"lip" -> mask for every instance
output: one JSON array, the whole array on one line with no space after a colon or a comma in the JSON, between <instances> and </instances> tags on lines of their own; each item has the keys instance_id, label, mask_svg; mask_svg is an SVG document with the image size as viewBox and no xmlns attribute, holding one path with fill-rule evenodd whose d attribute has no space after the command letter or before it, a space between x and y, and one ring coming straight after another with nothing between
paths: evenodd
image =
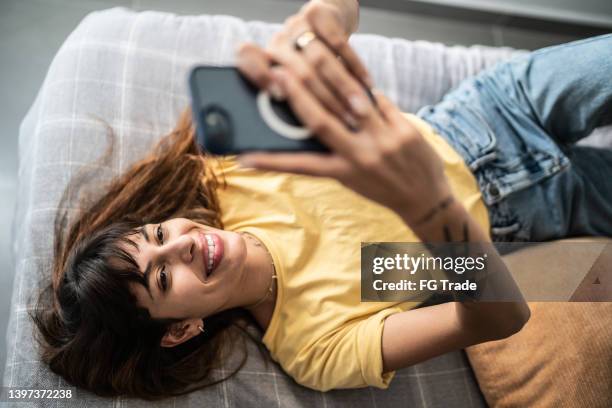
<instances>
[{"instance_id":1,"label":"lip","mask_svg":"<svg viewBox=\"0 0 612 408\"><path fill-rule=\"evenodd\" d=\"M209 235L213 240L215 248L215 252L213 255L213 264L210 273L213 273L221 262L223 258L224 252L224 246L223 242L217 234L211 233Z\"/></svg>"},{"instance_id":2,"label":"lip","mask_svg":"<svg viewBox=\"0 0 612 408\"><path fill-rule=\"evenodd\" d=\"M205 279L205 282L210 274L210 270L209 272L207 267L208 251L208 247L204 234L200 232L198 235L200 247L204 269L204 281Z\"/></svg>"},{"instance_id":3,"label":"lip","mask_svg":"<svg viewBox=\"0 0 612 408\"><path fill-rule=\"evenodd\" d=\"M221 262L223 257L224 251L224 247L223 242L220 237L216 234L212 233L199 233L200 248L202 255L203 264L205 272L205 282L209 278ZM212 266L209 271L208 264L209 250L206 235L208 235L213 241L215 249L215 253L213 255L213 261Z\"/></svg>"}]
</instances>

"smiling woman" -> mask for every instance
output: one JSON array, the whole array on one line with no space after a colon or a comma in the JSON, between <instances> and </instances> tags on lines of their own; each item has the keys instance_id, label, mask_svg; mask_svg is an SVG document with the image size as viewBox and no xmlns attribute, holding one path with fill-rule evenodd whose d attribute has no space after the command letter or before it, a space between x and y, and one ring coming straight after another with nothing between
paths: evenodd
<instances>
[{"instance_id":1,"label":"smiling woman","mask_svg":"<svg viewBox=\"0 0 612 408\"><path fill-rule=\"evenodd\" d=\"M227 379L241 368L247 357L226 378L216 379L214 369L224 364L240 339L252 338L266 359L265 349L297 383L318 390L372 386L388 388L396 370L448 351L515 333L529 317L524 303L485 306L464 306L452 303L413 310L417 303L360 302L359 242L465 239L469 228L471 240L487 240L487 214L475 179L459 155L431 127L414 115L406 117L383 95L367 97L360 84L371 84L371 78L346 40L356 26L358 11L355 0L313 0L291 17L272 40L268 52L249 44L241 48L240 67L265 67L272 55L281 63L271 78L256 85L285 93L299 118L335 152L330 156L249 156L254 169L238 165L234 157L212 158L197 147L190 109L185 110L174 130L160 141L153 152L111 182L99 199L81 204L82 211L64 233L68 213L58 213L55 225L55 249L51 283L41 296L33 317L41 335L42 359L68 382L105 396L128 395L152 400L183 394ZM318 37L309 41L296 49L294 39L311 30ZM264 330L260 341L246 329L251 322ZM58 208L62 209L70 191L79 191L76 178L68 187ZM249 78L261 80L256 70L247 70ZM342 154L360 153L348 161Z\"/></svg>"},{"instance_id":2,"label":"smiling woman","mask_svg":"<svg viewBox=\"0 0 612 408\"><path fill-rule=\"evenodd\" d=\"M112 182L103 195L91 205L86 195L81 199L81 212L67 230L68 212L61 211L56 214L52 282L41 292L37 306L32 316L39 331L44 361L57 373L73 384L91 390L100 395L129 395L152 399L184 394L231 377L246 363L247 354L244 339L254 340L265 357L265 348L245 327L267 320L261 311L270 313L274 297L267 296L273 270L267 252L254 238L223 229L216 192L217 178L209 169L207 156L200 154L195 142L190 112L186 111L172 132L160 141L153 152ZM241 344L244 353L239 365L224 378L213 378L212 371ZM59 208L64 208L69 192L78 190L81 177L75 177L64 192ZM251 304L265 296L267 300L250 313L234 306ZM113 145L103 159L110 157Z\"/></svg>"},{"instance_id":3,"label":"smiling woman","mask_svg":"<svg viewBox=\"0 0 612 408\"><path fill-rule=\"evenodd\" d=\"M239 66L261 87L284 95L301 121L330 148L330 154L283 153L214 158L198 150L189 109L149 155L135 163L103 189L94 184L96 199L81 201L74 222L68 223L68 193L81 191L74 178L67 188L56 217L51 283L42 293L33 317L37 325L44 362L67 383L104 395L159 399L186 393L222 381L237 372L245 361L233 367L240 340L251 339L297 383L315 390L390 386L396 371L448 352L518 333L531 315L499 254L487 252L489 273L486 287L515 302L389 302L361 302L360 242L489 242L492 235L501 240L544 240L585 233L612 234L609 176L612 172L610 151L577 150L578 160L563 155L559 145L578 140L599 124L612 123L612 90L608 76L612 35L543 50L496 66L466 80L439 103L415 114L405 114L380 92L362 92L369 79L351 61L356 55L346 41L355 26L356 2L314 0L286 22L266 50L254 44L243 46ZM270 378L280 402L277 385L294 384L273 374ZM245 329L249 325L263 329L262 338ZM384 400L397 398L391 391Z\"/></svg>"},{"instance_id":4,"label":"smiling woman","mask_svg":"<svg viewBox=\"0 0 612 408\"><path fill-rule=\"evenodd\" d=\"M132 285L131 290L136 296L138 304L148 310L152 317L157 319L183 317L182 321L172 327L162 340L162 346L172 347L182 343L199 334L203 328L202 317L213 315L224 310L240 307L249 308L257 319L268 304L259 303L256 307L249 307L267 294L273 270L268 253L255 239L237 232L218 229L197 223L185 218L173 218L160 224L143 226L125 249L138 265L144 279L144 285Z\"/></svg>"}]
</instances>

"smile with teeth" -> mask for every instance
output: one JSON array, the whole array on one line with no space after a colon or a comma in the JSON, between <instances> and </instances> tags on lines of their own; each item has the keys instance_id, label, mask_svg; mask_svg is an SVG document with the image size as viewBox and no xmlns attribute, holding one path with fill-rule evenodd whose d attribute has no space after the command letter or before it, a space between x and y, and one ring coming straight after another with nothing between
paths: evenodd
<instances>
[{"instance_id":1,"label":"smile with teeth","mask_svg":"<svg viewBox=\"0 0 612 408\"><path fill-rule=\"evenodd\" d=\"M207 270L209 274L212 272L213 262L214 264L215 245L213 240L211 236L209 235L205 235L205 238L207 243L208 249L207 253L208 257L207 262Z\"/></svg>"}]
</instances>

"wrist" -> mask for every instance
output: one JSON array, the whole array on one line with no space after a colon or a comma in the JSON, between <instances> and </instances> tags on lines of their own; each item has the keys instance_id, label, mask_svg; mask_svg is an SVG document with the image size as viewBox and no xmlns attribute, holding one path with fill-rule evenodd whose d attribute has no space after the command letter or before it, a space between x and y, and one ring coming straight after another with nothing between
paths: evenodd
<instances>
[{"instance_id":1,"label":"wrist","mask_svg":"<svg viewBox=\"0 0 612 408\"><path fill-rule=\"evenodd\" d=\"M402 219L410 228L414 230L420 228L426 227L430 224L436 222L457 200L448 185L438 187L436 192L430 192L431 195L427 198L421 198L416 202L412 199L399 200L396 204L391 207ZM422 197L422 195L417 196Z\"/></svg>"},{"instance_id":2,"label":"wrist","mask_svg":"<svg viewBox=\"0 0 612 408\"><path fill-rule=\"evenodd\" d=\"M408 215L400 215L404 221L421 240L425 242L440 242L445 241L444 231L450 227L469 222L470 216L462 205L453 195L449 195L440 200L424 215L415 220Z\"/></svg>"}]
</instances>

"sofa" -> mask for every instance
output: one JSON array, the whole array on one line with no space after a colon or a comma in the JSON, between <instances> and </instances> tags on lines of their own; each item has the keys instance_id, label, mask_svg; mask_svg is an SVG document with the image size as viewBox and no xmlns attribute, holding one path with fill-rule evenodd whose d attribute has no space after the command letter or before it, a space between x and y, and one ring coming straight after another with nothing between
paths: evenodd
<instances>
[{"instance_id":1,"label":"sofa","mask_svg":"<svg viewBox=\"0 0 612 408\"><path fill-rule=\"evenodd\" d=\"M263 45L280 26L261 22L246 22L231 16L182 16L154 11L136 12L123 7L89 13L68 37L56 54L35 100L22 123L19 136L18 202L12 228L16 269L7 338L7 358L3 385L10 387L59 388L69 386L39 361L28 312L32 307L42 277L50 274L53 221L60 197L69 179L83 167L91 166L107 149L107 125L116 133L119 143L109 164L95 169L92 185L102 186L144 155L160 137L172 129L180 113L188 104L187 73L194 64L228 65L234 62L234 49L239 42L249 40ZM245 406L331 407L336 406L371 407L395 406L426 407L486 407L486 403L464 351L456 351L398 371L388 390L369 388L318 392L299 386L275 364L264 365L253 345L248 344L249 360L239 374L224 383L180 397L153 403L129 398L102 398L82 390L78 390L78 396L60 406L129 407L152 406L158 407ZM464 78L496 63L526 51L481 46L463 47L361 34L351 37L351 42L371 72L377 86L405 111L413 112L424 105L434 103ZM52 399L18 405L24 407L59 406ZM73 213L78 201L70 199L69 208Z\"/></svg>"}]
</instances>

